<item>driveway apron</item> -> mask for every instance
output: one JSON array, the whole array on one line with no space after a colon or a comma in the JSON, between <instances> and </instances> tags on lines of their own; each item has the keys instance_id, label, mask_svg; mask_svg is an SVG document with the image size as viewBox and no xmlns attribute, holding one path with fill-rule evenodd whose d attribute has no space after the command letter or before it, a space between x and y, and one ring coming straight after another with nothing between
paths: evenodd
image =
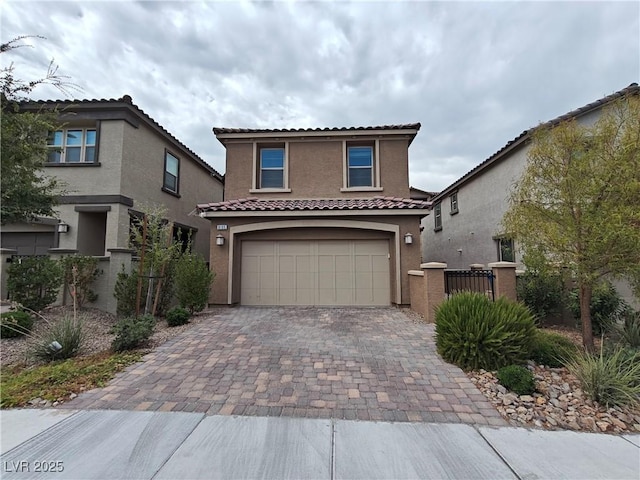
<instances>
[{"instance_id":1,"label":"driveway apron","mask_svg":"<svg viewBox=\"0 0 640 480\"><path fill-rule=\"evenodd\" d=\"M212 316L145 356L142 362L129 367L104 388L91 390L64 404L63 408L109 409L198 412L207 414L269 416L424 422L449 422L494 425L507 425L500 415L459 368L444 362L436 353L433 325L411 320L397 308L236 307Z\"/></svg>"}]
</instances>

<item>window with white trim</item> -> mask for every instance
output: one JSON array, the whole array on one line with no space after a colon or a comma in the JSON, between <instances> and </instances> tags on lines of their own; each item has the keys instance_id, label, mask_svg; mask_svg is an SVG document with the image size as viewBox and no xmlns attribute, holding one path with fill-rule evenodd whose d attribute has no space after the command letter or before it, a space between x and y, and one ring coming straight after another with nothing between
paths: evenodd
<instances>
[{"instance_id":1,"label":"window with white trim","mask_svg":"<svg viewBox=\"0 0 640 480\"><path fill-rule=\"evenodd\" d=\"M168 151L165 151L164 173L163 190L167 191L170 193L179 194L179 169L180 163L178 158Z\"/></svg>"},{"instance_id":2,"label":"window with white trim","mask_svg":"<svg viewBox=\"0 0 640 480\"><path fill-rule=\"evenodd\" d=\"M348 188L357 187L374 187L374 158L373 147L369 146L348 146L347 151L348 183Z\"/></svg>"},{"instance_id":3,"label":"window with white trim","mask_svg":"<svg viewBox=\"0 0 640 480\"><path fill-rule=\"evenodd\" d=\"M285 151L284 147L267 147L259 149L259 188L264 189L274 188L279 189L285 188L284 178L285 174Z\"/></svg>"},{"instance_id":4,"label":"window with white trim","mask_svg":"<svg viewBox=\"0 0 640 480\"><path fill-rule=\"evenodd\" d=\"M442 230L442 205L441 203L437 203L434 207L434 231L438 231Z\"/></svg>"},{"instance_id":5,"label":"window with white trim","mask_svg":"<svg viewBox=\"0 0 640 480\"><path fill-rule=\"evenodd\" d=\"M456 214L459 212L458 205L458 199L457 192L454 192L454 193L450 195L450 213L451 215Z\"/></svg>"},{"instance_id":6,"label":"window with white trim","mask_svg":"<svg viewBox=\"0 0 640 480\"><path fill-rule=\"evenodd\" d=\"M48 163L94 163L96 158L96 128L68 128L70 129L58 130L50 133L47 140L47 145L49 149L48 158Z\"/></svg>"}]
</instances>

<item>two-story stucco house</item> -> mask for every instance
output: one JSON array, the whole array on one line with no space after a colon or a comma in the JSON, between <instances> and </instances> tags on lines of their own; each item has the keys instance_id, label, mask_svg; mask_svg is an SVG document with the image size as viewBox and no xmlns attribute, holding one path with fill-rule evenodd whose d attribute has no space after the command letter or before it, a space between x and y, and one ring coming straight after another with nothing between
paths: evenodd
<instances>
[{"instance_id":1,"label":"two-story stucco house","mask_svg":"<svg viewBox=\"0 0 640 480\"><path fill-rule=\"evenodd\" d=\"M494 154L432 198L434 215L423 221L422 247L424 262L444 262L452 269L466 269L472 264L485 264L498 261L514 261L522 267L521 252L501 226L502 219L508 207L508 199L515 182L520 178L526 166L532 128L524 131ZM589 126L598 120L604 107L623 96L640 94L640 88L634 83L628 87L547 122L552 125L571 119ZM628 287L620 285L621 293L631 300Z\"/></svg>"},{"instance_id":2,"label":"two-story stucco house","mask_svg":"<svg viewBox=\"0 0 640 480\"><path fill-rule=\"evenodd\" d=\"M209 258L209 222L191 214L195 204L204 200L219 201L223 199L223 177L136 105L127 94L121 99L68 101L38 101L21 104L22 111L37 111L44 108L60 111L60 121L63 127L49 136L50 153L44 170L46 175L58 177L65 191L59 198L58 219L41 219L34 223L6 225L2 229L2 247L14 249L20 254L45 254L50 247L77 250L80 254L101 256L109 255L109 248L128 248L132 218L146 207L159 206L167 210L166 219L174 224L174 235L191 236L195 250Z\"/></svg>"},{"instance_id":3,"label":"two-story stucco house","mask_svg":"<svg viewBox=\"0 0 640 480\"><path fill-rule=\"evenodd\" d=\"M211 266L216 273L210 300L216 304L270 305L385 305L410 303L407 271L420 264L420 219L429 213L430 201L412 200L408 179L408 148L421 127L419 123L374 127L309 129L244 129L214 128L215 135L226 149L225 197L223 202L199 203L198 208L201 216L211 221Z\"/></svg>"}]
</instances>

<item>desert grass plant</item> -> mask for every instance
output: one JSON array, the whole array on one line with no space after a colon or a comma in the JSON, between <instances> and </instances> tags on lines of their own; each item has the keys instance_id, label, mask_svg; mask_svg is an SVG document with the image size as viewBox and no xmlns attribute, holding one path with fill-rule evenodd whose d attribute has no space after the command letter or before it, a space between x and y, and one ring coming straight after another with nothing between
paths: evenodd
<instances>
[{"instance_id":1,"label":"desert grass plant","mask_svg":"<svg viewBox=\"0 0 640 480\"><path fill-rule=\"evenodd\" d=\"M626 312L622 321L615 324L612 330L614 337L619 344L634 349L640 349L640 311L634 312L630 310Z\"/></svg>"},{"instance_id":2,"label":"desert grass plant","mask_svg":"<svg viewBox=\"0 0 640 480\"><path fill-rule=\"evenodd\" d=\"M461 292L442 303L436 310L436 344L438 352L447 362L453 363L466 370L480 369L493 370L512 364L522 364L530 357L531 344L535 329L535 323L532 314L525 305L502 298L493 302L483 294L471 292Z\"/></svg>"},{"instance_id":3,"label":"desert grass plant","mask_svg":"<svg viewBox=\"0 0 640 480\"><path fill-rule=\"evenodd\" d=\"M5 338L17 337L29 334L34 324L34 319L29 313L21 310L14 310L16 311L11 311L0 314L0 337Z\"/></svg>"},{"instance_id":4,"label":"desert grass plant","mask_svg":"<svg viewBox=\"0 0 640 480\"><path fill-rule=\"evenodd\" d=\"M46 330L37 340L32 348L32 355L39 360L46 361L52 361L71 358L77 356L80 352L84 341L85 335L83 318L80 316L71 316L67 315L57 322L54 323L50 322Z\"/></svg>"},{"instance_id":5,"label":"desert grass plant","mask_svg":"<svg viewBox=\"0 0 640 480\"><path fill-rule=\"evenodd\" d=\"M509 390L519 395L531 395L536 391L534 375L525 367L518 365L509 365L499 369L496 375L499 383Z\"/></svg>"},{"instance_id":6,"label":"desert grass plant","mask_svg":"<svg viewBox=\"0 0 640 480\"><path fill-rule=\"evenodd\" d=\"M604 347L601 347L600 355L596 355L581 351L567 364L567 368L579 381L585 393L593 400L608 407L629 405L634 406L640 405L640 362L637 354L629 355L628 350L618 347L614 348L609 354L605 354Z\"/></svg>"},{"instance_id":7,"label":"desert grass plant","mask_svg":"<svg viewBox=\"0 0 640 480\"><path fill-rule=\"evenodd\" d=\"M564 366L573 356L578 351L578 347L569 339L557 333L545 331L544 329L537 329L533 338L531 354L531 359L538 364L553 368L559 368Z\"/></svg>"}]
</instances>

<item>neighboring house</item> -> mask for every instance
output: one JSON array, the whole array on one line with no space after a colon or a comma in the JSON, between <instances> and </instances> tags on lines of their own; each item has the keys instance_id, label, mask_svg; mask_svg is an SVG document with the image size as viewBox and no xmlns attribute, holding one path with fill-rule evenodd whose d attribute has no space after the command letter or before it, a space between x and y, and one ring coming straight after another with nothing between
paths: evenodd
<instances>
[{"instance_id":1,"label":"neighboring house","mask_svg":"<svg viewBox=\"0 0 640 480\"><path fill-rule=\"evenodd\" d=\"M226 150L225 198L223 202L201 203L197 206L201 216L211 221L211 265L216 274L210 299L215 304L271 305L385 305L410 303L407 271L420 265L419 220L429 213L430 201L412 200L408 179L408 148L420 128L420 124L375 127L276 130L213 128L215 134Z\"/></svg>"},{"instance_id":2,"label":"neighboring house","mask_svg":"<svg viewBox=\"0 0 640 480\"><path fill-rule=\"evenodd\" d=\"M2 226L1 243L3 248L15 249L20 254L44 254L51 248L75 249L82 255L109 256L109 248L128 248L133 217L139 214L143 208L156 205L166 209L166 219L173 223L174 235L184 241L190 235L195 249L208 259L209 253L209 222L191 213L195 204L204 200L219 201L223 199L223 179L220 174L133 103L130 96L126 95L121 99L68 101L40 101L21 104L22 111L38 111L42 109L55 109L60 112L61 130L50 133L49 142L51 149L44 171L46 175L57 177L65 190L56 209L60 219L43 218L33 223Z\"/></svg>"},{"instance_id":3,"label":"neighboring house","mask_svg":"<svg viewBox=\"0 0 640 480\"><path fill-rule=\"evenodd\" d=\"M467 269L472 264L487 264L491 262L506 261L516 262L522 267L521 252L501 226L502 219L508 207L508 199L515 182L521 177L526 165L532 129L525 131L483 162L432 198L433 206L433 216L423 221L422 247L424 262L445 262L451 269ZM622 90L547 122L549 126L573 118L586 126L597 121L604 106L623 96L640 92L638 85L634 83Z\"/></svg>"}]
</instances>

